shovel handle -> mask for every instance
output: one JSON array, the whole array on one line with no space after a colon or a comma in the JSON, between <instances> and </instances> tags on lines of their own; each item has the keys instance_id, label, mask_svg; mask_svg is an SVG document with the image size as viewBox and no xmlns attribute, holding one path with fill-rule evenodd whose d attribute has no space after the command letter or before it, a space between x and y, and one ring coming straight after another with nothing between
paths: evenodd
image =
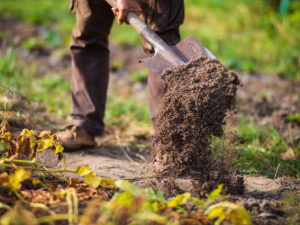
<instances>
[{"instance_id":1,"label":"shovel handle","mask_svg":"<svg viewBox=\"0 0 300 225\"><path fill-rule=\"evenodd\" d=\"M126 21L140 34L143 29L147 27L147 26L136 14L132 12L128 12L126 16ZM106 0L106 1L109 5L113 7L118 8L117 1L115 0Z\"/></svg>"}]
</instances>

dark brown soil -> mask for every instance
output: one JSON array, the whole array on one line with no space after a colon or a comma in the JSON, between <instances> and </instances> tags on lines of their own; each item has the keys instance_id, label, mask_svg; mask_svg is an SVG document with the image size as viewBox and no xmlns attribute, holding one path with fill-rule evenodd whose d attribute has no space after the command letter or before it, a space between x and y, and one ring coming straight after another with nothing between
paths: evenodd
<instances>
[{"instance_id":1,"label":"dark brown soil","mask_svg":"<svg viewBox=\"0 0 300 225\"><path fill-rule=\"evenodd\" d=\"M236 92L240 82L237 75L233 72L225 68L218 60L205 57L200 57L184 65L168 69L164 71L161 77L165 82L163 89L163 98L161 104L161 110L159 115L156 119L156 128L153 141L155 160L158 167L163 168L163 173L159 173L160 177L163 174L173 177L176 177L184 172L192 175L195 180L196 187L200 181L202 185L202 191L209 191L217 185L221 183L230 184L232 179L237 181L233 183L242 186L234 188L234 192L243 188L243 182L233 176L230 170L224 166L228 163L221 163L222 159L215 161L211 158L211 136L224 137L224 131L225 119L228 111L234 111L237 109L236 98Z\"/></svg>"}]
</instances>

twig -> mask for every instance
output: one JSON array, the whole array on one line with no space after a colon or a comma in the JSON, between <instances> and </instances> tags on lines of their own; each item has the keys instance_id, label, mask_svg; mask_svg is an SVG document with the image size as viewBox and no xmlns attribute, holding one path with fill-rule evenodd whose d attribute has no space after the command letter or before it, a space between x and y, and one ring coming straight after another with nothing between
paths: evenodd
<instances>
[{"instance_id":1,"label":"twig","mask_svg":"<svg viewBox=\"0 0 300 225\"><path fill-rule=\"evenodd\" d=\"M280 165L280 163L279 163L276 170L274 177L274 180L276 178Z\"/></svg>"},{"instance_id":2,"label":"twig","mask_svg":"<svg viewBox=\"0 0 300 225\"><path fill-rule=\"evenodd\" d=\"M198 111L198 106L197 105L198 99L201 89L200 89L197 94L196 96L195 103L196 110Z\"/></svg>"},{"instance_id":3,"label":"twig","mask_svg":"<svg viewBox=\"0 0 300 225\"><path fill-rule=\"evenodd\" d=\"M129 147L127 145L126 147L127 151L131 153L131 151Z\"/></svg>"},{"instance_id":4,"label":"twig","mask_svg":"<svg viewBox=\"0 0 300 225\"><path fill-rule=\"evenodd\" d=\"M127 158L129 160L137 165L139 165L139 163L133 160L127 153L123 148L121 145L120 148L121 150Z\"/></svg>"},{"instance_id":5,"label":"twig","mask_svg":"<svg viewBox=\"0 0 300 225\"><path fill-rule=\"evenodd\" d=\"M132 152L128 146L126 146L127 151L131 154L143 160L144 161L146 161L146 159L141 155L137 153Z\"/></svg>"},{"instance_id":6,"label":"twig","mask_svg":"<svg viewBox=\"0 0 300 225\"><path fill-rule=\"evenodd\" d=\"M135 155L136 156L144 161L148 161L145 159L145 157L138 153L134 153Z\"/></svg>"}]
</instances>

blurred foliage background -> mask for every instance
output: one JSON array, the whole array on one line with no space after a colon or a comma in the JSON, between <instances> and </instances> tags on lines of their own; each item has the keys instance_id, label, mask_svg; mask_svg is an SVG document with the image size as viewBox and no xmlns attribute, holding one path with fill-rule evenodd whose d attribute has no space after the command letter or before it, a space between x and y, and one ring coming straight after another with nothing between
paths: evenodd
<instances>
[{"instance_id":1,"label":"blurred foliage background","mask_svg":"<svg viewBox=\"0 0 300 225\"><path fill-rule=\"evenodd\" d=\"M293 79L300 79L300 73L300 1L296 0L245 0L241 1L229 0L185 0L186 16L185 22L181 29L182 38L192 35L204 45L226 66L232 69L254 73L261 73L275 75ZM67 44L69 40L69 36L74 24L74 16L68 12L69 0L45 0L41 1L35 0L2 0L0 3L0 15L10 15L26 22L45 26L57 31L61 36L62 40L62 44ZM135 45L140 43L138 34L129 26L116 26L112 29L111 40L116 43L126 43Z\"/></svg>"}]
</instances>

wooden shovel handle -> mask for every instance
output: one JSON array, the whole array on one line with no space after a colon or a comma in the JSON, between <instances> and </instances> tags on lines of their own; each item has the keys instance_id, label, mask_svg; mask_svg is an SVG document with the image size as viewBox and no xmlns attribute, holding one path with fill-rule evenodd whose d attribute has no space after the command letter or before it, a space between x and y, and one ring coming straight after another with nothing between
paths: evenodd
<instances>
[{"instance_id":1,"label":"wooden shovel handle","mask_svg":"<svg viewBox=\"0 0 300 225\"><path fill-rule=\"evenodd\" d=\"M128 12L126 16L126 21L140 34L143 29L147 27L147 25L133 12ZM105 1L113 7L118 8L117 1L115 0L107 0Z\"/></svg>"}]
</instances>

